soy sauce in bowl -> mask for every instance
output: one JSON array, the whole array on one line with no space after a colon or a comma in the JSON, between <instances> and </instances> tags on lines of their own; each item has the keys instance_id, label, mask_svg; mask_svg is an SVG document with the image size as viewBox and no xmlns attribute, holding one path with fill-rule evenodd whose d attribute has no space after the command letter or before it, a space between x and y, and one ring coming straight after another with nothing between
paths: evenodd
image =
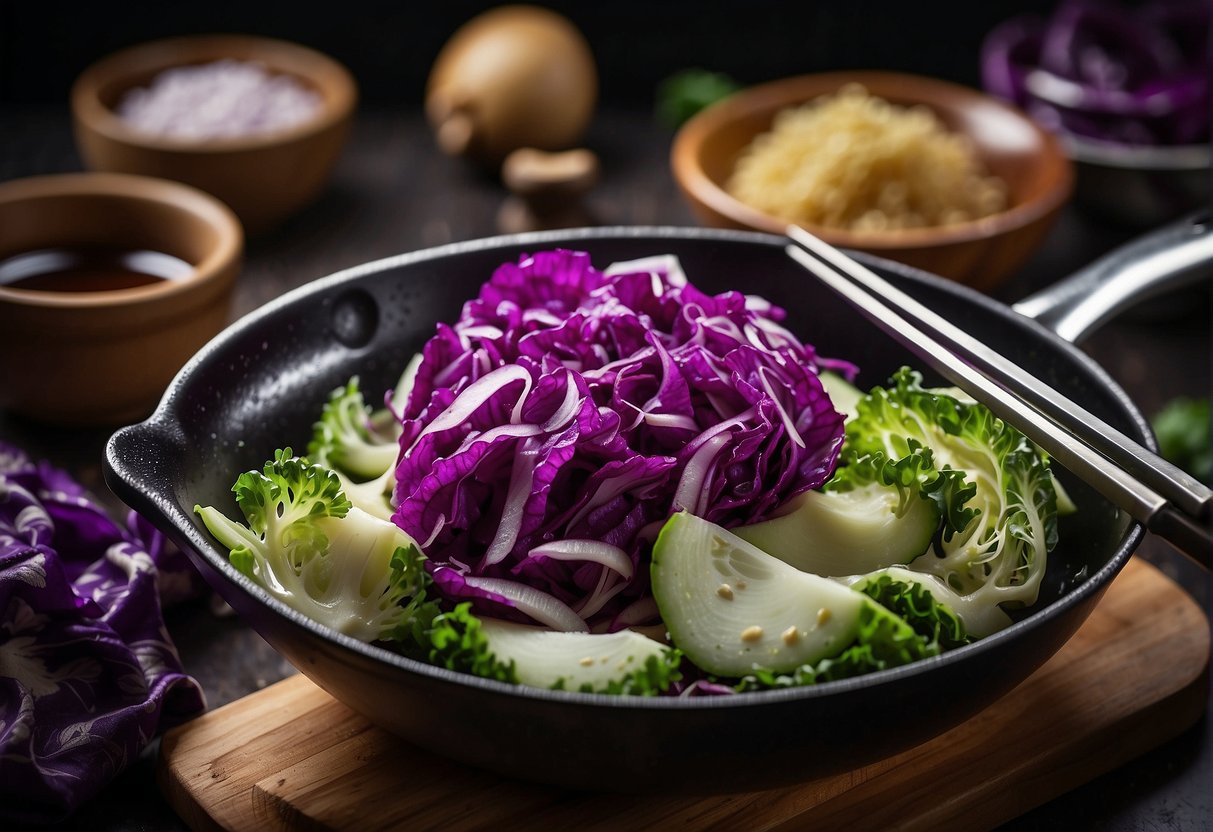
<instances>
[{"instance_id":1,"label":"soy sauce in bowl","mask_svg":"<svg viewBox=\"0 0 1213 832\"><path fill-rule=\"evenodd\" d=\"M50 292L90 292L119 290L149 285L167 280L180 280L193 273L193 266L184 260L163 252L103 246L81 246L69 248L49 248L20 253L0 260L0 287Z\"/></svg>"}]
</instances>

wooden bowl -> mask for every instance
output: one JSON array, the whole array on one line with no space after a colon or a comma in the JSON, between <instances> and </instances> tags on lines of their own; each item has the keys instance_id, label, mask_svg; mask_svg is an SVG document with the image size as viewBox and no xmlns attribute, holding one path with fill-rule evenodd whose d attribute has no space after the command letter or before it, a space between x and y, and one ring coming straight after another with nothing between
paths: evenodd
<instances>
[{"instance_id":1,"label":"wooden bowl","mask_svg":"<svg viewBox=\"0 0 1213 832\"><path fill-rule=\"evenodd\" d=\"M804 227L831 244L891 259L989 291L1021 265L1041 241L1074 187L1072 165L1057 139L1012 107L979 92L950 83L904 74L877 72L844 72L793 77L745 89L697 114L680 129L673 143L671 161L674 178L700 220L708 226L751 229L782 234L789 223L738 201L724 189L738 157L756 136L770 129L775 113L833 92L848 84L859 83L871 94L900 106L923 105L933 111L948 130L968 136L989 172L1001 178L1008 187L1009 208L983 219L942 227L875 232L859 232L808 225Z\"/></svg>"},{"instance_id":2,"label":"wooden bowl","mask_svg":"<svg viewBox=\"0 0 1213 832\"><path fill-rule=\"evenodd\" d=\"M129 288L93 291L61 292L0 286L0 331L5 339L0 354L0 407L38 420L66 425L117 425L147 416L185 361L227 324L243 243L242 228L233 213L216 199L191 187L170 181L116 174L85 173L19 179L0 184L0 260L28 252L105 245L130 250L149 250L174 255L193 267L185 277Z\"/></svg>"},{"instance_id":3,"label":"wooden bowl","mask_svg":"<svg viewBox=\"0 0 1213 832\"><path fill-rule=\"evenodd\" d=\"M205 190L230 206L251 234L271 228L312 201L323 188L344 142L357 99L356 84L347 70L335 61L310 49L283 41L239 35L217 35L168 39L145 43L109 56L85 70L72 87L71 102L77 144L87 165L94 170L139 174L177 180ZM257 62L271 72L290 75L320 94L322 102L317 115L302 125L276 132L231 139L193 140L159 137L136 130L117 115L114 108L128 90L147 85L159 72L174 67L207 63L223 59Z\"/></svg>"}]
</instances>

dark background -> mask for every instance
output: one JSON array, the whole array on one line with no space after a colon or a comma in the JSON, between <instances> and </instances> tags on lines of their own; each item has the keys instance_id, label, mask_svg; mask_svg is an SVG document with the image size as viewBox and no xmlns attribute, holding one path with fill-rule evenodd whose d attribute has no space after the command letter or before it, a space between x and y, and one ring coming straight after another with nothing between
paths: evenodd
<instances>
[{"instance_id":1,"label":"dark background","mask_svg":"<svg viewBox=\"0 0 1213 832\"><path fill-rule=\"evenodd\" d=\"M567 15L587 36L599 67L601 100L606 104L650 103L656 83L678 69L694 65L727 73L750 84L801 72L869 68L909 71L978 86L979 48L984 34L1001 21L1022 12L1046 13L1052 2L882 2L867 0L781 2L704 0L565 2L539 3ZM420 3L355 0L336 2L246 2L219 0L195 3L151 2L39 2L0 0L0 106L25 107L65 102L73 79L91 62L119 48L164 36L210 32L240 32L284 38L317 48L345 63L357 78L365 107L418 107L429 70L443 43L460 24L494 3L453 0Z\"/></svg>"}]
</instances>

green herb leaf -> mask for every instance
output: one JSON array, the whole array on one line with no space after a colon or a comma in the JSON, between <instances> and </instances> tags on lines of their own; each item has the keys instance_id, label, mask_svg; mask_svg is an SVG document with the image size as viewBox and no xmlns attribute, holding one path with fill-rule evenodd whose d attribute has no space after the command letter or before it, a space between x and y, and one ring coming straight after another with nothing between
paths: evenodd
<instances>
[{"instance_id":1,"label":"green herb leaf","mask_svg":"<svg viewBox=\"0 0 1213 832\"><path fill-rule=\"evenodd\" d=\"M671 128L677 128L701 110L740 89L740 85L727 75L696 68L683 70L663 80L657 89L656 108L659 121Z\"/></svg>"},{"instance_id":2,"label":"green herb leaf","mask_svg":"<svg viewBox=\"0 0 1213 832\"><path fill-rule=\"evenodd\" d=\"M1154 416L1152 424L1162 456L1203 482L1213 482L1213 449L1210 436L1211 430L1210 398L1175 398Z\"/></svg>"}]
</instances>

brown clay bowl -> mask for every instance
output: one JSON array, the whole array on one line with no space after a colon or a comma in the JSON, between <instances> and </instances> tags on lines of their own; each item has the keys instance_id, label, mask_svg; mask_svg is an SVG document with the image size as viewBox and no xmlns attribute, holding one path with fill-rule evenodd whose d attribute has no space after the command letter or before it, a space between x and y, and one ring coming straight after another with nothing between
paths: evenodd
<instances>
[{"instance_id":1,"label":"brown clay bowl","mask_svg":"<svg viewBox=\"0 0 1213 832\"><path fill-rule=\"evenodd\" d=\"M1015 109L983 93L950 83L906 74L878 72L842 72L793 77L747 88L700 112L679 129L672 147L671 162L674 178L701 222L712 227L751 229L782 234L788 222L742 203L724 189L738 157L756 136L768 130L776 113L835 91L847 84L860 83L873 95L902 106L923 105L933 111L948 130L968 136L989 172L1001 178L1008 186L1009 208L979 220L942 227L876 232L860 232L805 225L812 232L831 244L891 259L988 291L1019 268L1040 242L1073 189L1073 167L1059 141Z\"/></svg>"},{"instance_id":2,"label":"brown clay bowl","mask_svg":"<svg viewBox=\"0 0 1213 832\"><path fill-rule=\"evenodd\" d=\"M86 164L94 170L129 173L166 178L188 183L217 197L230 206L251 234L268 229L308 204L319 194L335 163L345 139L357 99L356 83L344 67L325 55L293 43L242 35L218 35L175 38L146 43L114 54L87 68L72 86L71 102L76 140ZM198 141L151 136L132 128L113 110L125 92L148 84L159 72L172 67L207 63L225 58L260 63L271 72L291 75L319 93L323 102L315 118L287 130L240 138Z\"/></svg>"},{"instance_id":3,"label":"brown clay bowl","mask_svg":"<svg viewBox=\"0 0 1213 832\"><path fill-rule=\"evenodd\" d=\"M66 425L115 425L148 415L183 363L228 323L232 291L243 246L242 229L234 214L218 200L191 187L170 181L116 174L87 173L27 178L0 184L0 260L32 251L101 245L171 254L193 267L183 278L124 289L66 292L0 286L0 331L5 339L0 358L0 408L43 421Z\"/></svg>"}]
</instances>

